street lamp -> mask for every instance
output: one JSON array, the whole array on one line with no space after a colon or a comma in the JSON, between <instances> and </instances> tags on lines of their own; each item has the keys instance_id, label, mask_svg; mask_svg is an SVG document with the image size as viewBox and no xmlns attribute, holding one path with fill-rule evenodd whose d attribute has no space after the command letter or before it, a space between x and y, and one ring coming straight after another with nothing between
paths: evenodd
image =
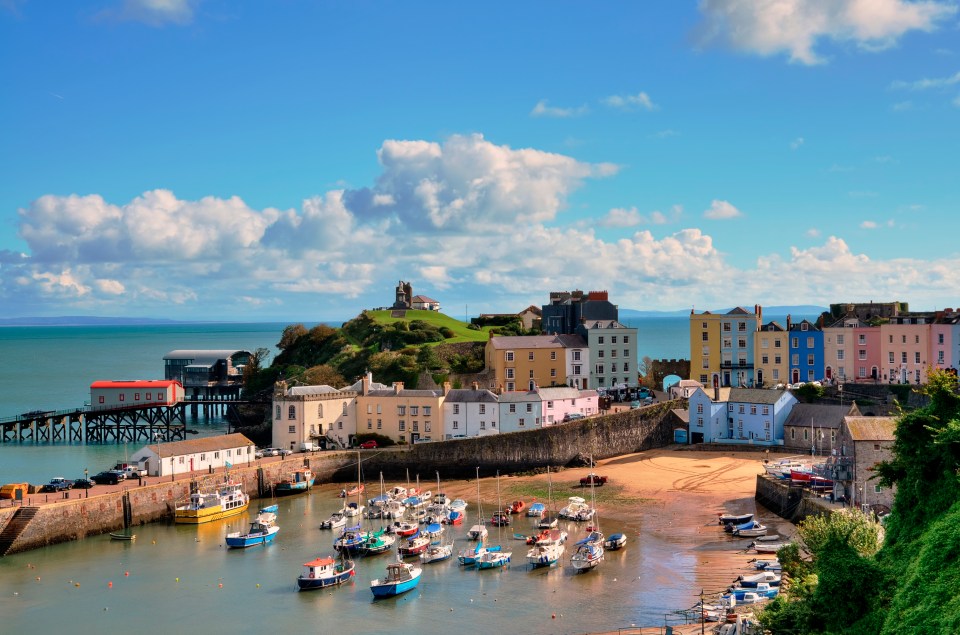
<instances>
[{"instance_id":1,"label":"street lamp","mask_svg":"<svg viewBox=\"0 0 960 635\"><path fill-rule=\"evenodd\" d=\"M85 498L88 498L89 494L89 483L85 483ZM84 470L84 477L85 481L88 480L88 470L86 467Z\"/></svg>"}]
</instances>

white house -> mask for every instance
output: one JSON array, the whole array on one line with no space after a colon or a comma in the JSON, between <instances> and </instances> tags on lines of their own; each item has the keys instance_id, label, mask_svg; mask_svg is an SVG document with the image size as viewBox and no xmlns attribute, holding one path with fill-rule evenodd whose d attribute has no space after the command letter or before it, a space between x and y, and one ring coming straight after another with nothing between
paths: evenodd
<instances>
[{"instance_id":1,"label":"white house","mask_svg":"<svg viewBox=\"0 0 960 635\"><path fill-rule=\"evenodd\" d=\"M691 443L701 443L748 444L774 446L783 444L784 424L797 400L789 391L725 387L708 390L699 387L689 399L689 426Z\"/></svg>"},{"instance_id":2,"label":"white house","mask_svg":"<svg viewBox=\"0 0 960 635\"><path fill-rule=\"evenodd\" d=\"M133 454L130 459L147 470L149 476L167 476L198 471L219 470L236 466L247 466L255 460L255 444L242 434L234 433L225 435L190 439L182 441L147 445Z\"/></svg>"},{"instance_id":3,"label":"white house","mask_svg":"<svg viewBox=\"0 0 960 635\"><path fill-rule=\"evenodd\" d=\"M272 443L274 447L287 448L296 452L305 443L332 443L340 447L348 447L356 433L356 401L359 391L357 387L338 389L325 385L288 387L285 381L276 382L273 398L273 410Z\"/></svg>"},{"instance_id":4,"label":"white house","mask_svg":"<svg viewBox=\"0 0 960 635\"><path fill-rule=\"evenodd\" d=\"M504 392L499 395L499 421L501 433L514 432L541 428L543 401L538 391L533 391L520 391Z\"/></svg>"},{"instance_id":5,"label":"white house","mask_svg":"<svg viewBox=\"0 0 960 635\"><path fill-rule=\"evenodd\" d=\"M689 399L698 388L703 388L703 385L699 381L688 379L684 379L669 387L670 399L678 399L680 398Z\"/></svg>"},{"instance_id":6,"label":"white house","mask_svg":"<svg viewBox=\"0 0 960 635\"><path fill-rule=\"evenodd\" d=\"M498 433L499 407L497 395L486 389L479 389L475 382L472 389L450 389L443 401L443 426L445 439L489 435Z\"/></svg>"}]
</instances>

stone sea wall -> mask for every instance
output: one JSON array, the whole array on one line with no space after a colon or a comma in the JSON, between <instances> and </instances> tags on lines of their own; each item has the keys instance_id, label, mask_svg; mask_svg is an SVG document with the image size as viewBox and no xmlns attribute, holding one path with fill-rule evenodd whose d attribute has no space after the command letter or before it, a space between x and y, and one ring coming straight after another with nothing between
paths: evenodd
<instances>
[{"instance_id":1,"label":"stone sea wall","mask_svg":"<svg viewBox=\"0 0 960 635\"><path fill-rule=\"evenodd\" d=\"M769 477L765 475L757 475L755 500L764 507L782 517L794 523L800 522L809 516L828 514L837 509L837 505L817 496L812 496L809 490L798 486L791 486L789 482Z\"/></svg>"}]
</instances>

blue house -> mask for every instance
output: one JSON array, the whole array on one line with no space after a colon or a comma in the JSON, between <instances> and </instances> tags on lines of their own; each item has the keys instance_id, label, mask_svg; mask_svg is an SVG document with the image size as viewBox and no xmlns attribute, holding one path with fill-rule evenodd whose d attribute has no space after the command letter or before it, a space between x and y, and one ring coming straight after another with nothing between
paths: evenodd
<instances>
[{"instance_id":1,"label":"blue house","mask_svg":"<svg viewBox=\"0 0 960 635\"><path fill-rule=\"evenodd\" d=\"M784 444L784 423L797 400L790 392L784 390L718 387L705 389L699 387L689 399L689 427L691 443L714 443L777 446Z\"/></svg>"},{"instance_id":2,"label":"blue house","mask_svg":"<svg viewBox=\"0 0 960 635\"><path fill-rule=\"evenodd\" d=\"M806 320L793 324L788 317L787 326L789 341L789 383L807 382L824 378L824 332L814 324Z\"/></svg>"}]
</instances>

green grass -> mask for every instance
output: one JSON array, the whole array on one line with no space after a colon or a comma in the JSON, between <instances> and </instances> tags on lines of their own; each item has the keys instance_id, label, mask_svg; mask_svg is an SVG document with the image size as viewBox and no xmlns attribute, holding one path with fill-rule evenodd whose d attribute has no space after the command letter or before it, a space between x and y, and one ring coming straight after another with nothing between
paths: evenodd
<instances>
[{"instance_id":1,"label":"green grass","mask_svg":"<svg viewBox=\"0 0 960 635\"><path fill-rule=\"evenodd\" d=\"M469 329L465 323L449 316L434 311L420 310L407 310L405 318L397 318L391 317L391 311L367 311L368 315L377 323L388 325L403 321L421 320L437 327L447 327L455 333L456 337L432 344L467 342L486 342L489 338L489 326L480 331Z\"/></svg>"}]
</instances>

